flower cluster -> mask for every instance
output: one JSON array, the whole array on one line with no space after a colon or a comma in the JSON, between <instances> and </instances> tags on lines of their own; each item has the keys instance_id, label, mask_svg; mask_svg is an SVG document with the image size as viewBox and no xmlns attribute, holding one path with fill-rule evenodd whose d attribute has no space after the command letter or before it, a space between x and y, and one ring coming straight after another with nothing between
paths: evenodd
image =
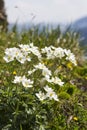
<instances>
[{"instance_id":1,"label":"flower cluster","mask_svg":"<svg viewBox=\"0 0 87 130\"><path fill-rule=\"evenodd\" d=\"M6 54L4 57L4 59L7 63L14 60L16 57L16 60L23 64L26 62L24 61L31 61L31 58L29 54L32 53L37 56L39 60L41 59L41 55L39 51L38 47L34 46L32 42L30 45L24 45L22 44L18 46L21 48L12 47L14 48L8 48L5 50L5 54Z\"/></svg>"},{"instance_id":2,"label":"flower cluster","mask_svg":"<svg viewBox=\"0 0 87 130\"><path fill-rule=\"evenodd\" d=\"M72 53L71 52L70 50L64 49L60 47L57 48L53 46L49 46L51 47L46 47L42 49L41 50L42 53L46 54L47 59L54 59L56 58L63 59L61 58L65 57L65 59L70 61L71 62L75 65L77 65L75 57L76 56Z\"/></svg>"},{"instance_id":3,"label":"flower cluster","mask_svg":"<svg viewBox=\"0 0 87 130\"><path fill-rule=\"evenodd\" d=\"M51 69L50 71L44 64L40 63L39 64L34 66L35 67L32 71L28 71L28 73L29 75L33 73L37 70L39 69L42 70L42 74L47 82L55 84L58 84L59 86L63 86L64 82L62 82L60 78L55 76L54 78L52 75Z\"/></svg>"},{"instance_id":4,"label":"flower cluster","mask_svg":"<svg viewBox=\"0 0 87 130\"><path fill-rule=\"evenodd\" d=\"M6 54L4 57L4 59L7 63L14 60L16 57L16 60L23 64L26 60L29 61L31 61L31 59L28 55L28 53L24 53L21 49L14 47L13 48L9 48L8 50L8 47L5 51L5 55Z\"/></svg>"},{"instance_id":5,"label":"flower cluster","mask_svg":"<svg viewBox=\"0 0 87 130\"><path fill-rule=\"evenodd\" d=\"M19 83L20 85L20 83L26 88L30 88L35 86L35 80L33 80L37 77L33 77L33 79L30 78L32 77L31 75L35 73L37 70L41 71L40 76L38 74L37 78L38 78L40 82L44 77L45 83L46 81L45 86L44 88L43 86L43 90L46 92L39 91L39 92L35 94L39 100L44 101L42 100L48 99L52 100L53 98L55 101L59 101L57 94L56 94L52 88L48 86L48 84L53 85L57 84L59 86L63 86L64 84L64 82L57 76L59 75L55 75L55 70L54 72L47 67L47 63L45 66L44 60L50 60L51 58L51 61L57 58L60 60L62 60L63 57L66 61L67 60L77 66L75 57L74 55L70 50L64 49L60 47L57 47L51 46L40 49L36 46L33 45L33 43L28 44L30 45L26 45L20 44L18 48L14 47L12 48L8 48L5 50L5 54L4 59L7 63L13 61L15 59L22 64L24 64L26 60L27 61L32 63L30 69L29 71L28 69L28 76L30 77L29 79L24 76L17 76L15 72L15 77L13 81L14 84ZM38 61L38 64L32 62L32 54L37 57ZM40 83L39 85L41 85ZM31 69L32 68L34 69Z\"/></svg>"},{"instance_id":6,"label":"flower cluster","mask_svg":"<svg viewBox=\"0 0 87 130\"><path fill-rule=\"evenodd\" d=\"M71 62L75 65L77 65L76 62L75 55L73 53L72 54L70 50L64 49L60 47L57 47L57 48L53 46L46 47L41 49L40 51L39 48L33 45L33 43L28 44L30 45L24 45L22 44L18 46L21 48L12 47L14 48L7 48L5 51L6 56L5 54L4 59L7 63L8 62L13 61L15 57L20 63L24 63L26 61L31 61L31 58L29 54L32 53L37 56L40 61L41 61L42 57L43 52L45 54L46 54L47 59L53 59L57 58L62 59L64 56L65 58L65 59L70 61Z\"/></svg>"}]
</instances>

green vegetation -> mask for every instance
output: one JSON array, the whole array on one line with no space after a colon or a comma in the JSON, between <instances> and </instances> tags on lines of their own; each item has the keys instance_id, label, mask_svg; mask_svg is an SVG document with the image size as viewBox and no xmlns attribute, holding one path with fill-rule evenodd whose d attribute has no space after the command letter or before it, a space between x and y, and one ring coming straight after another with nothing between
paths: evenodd
<instances>
[{"instance_id":1,"label":"green vegetation","mask_svg":"<svg viewBox=\"0 0 87 130\"><path fill-rule=\"evenodd\" d=\"M73 32L67 31L63 34L59 28L50 30L50 32L48 28L43 28L42 31L39 31L39 27L34 27L36 28L31 28L27 33L26 31L19 34L14 28L12 32L0 32L0 130L87 130L87 64L83 57L84 52L79 45L78 38L79 40L79 35ZM30 62L26 61L22 64L15 58L13 61L7 63L3 58L5 56L5 52L6 48L20 48L19 46L20 44L25 45L31 45L31 42L41 50L43 48L53 46L56 48L60 47L64 49L70 49L75 55L77 63L77 67L70 60L65 60L65 55L63 58L47 59L45 54L43 54L43 60L39 61L38 57L36 55L30 54L31 58L32 58ZM52 71L52 76L59 77L61 85L60 86L56 80L56 83L52 83L51 79L46 81L44 81L44 74L40 71L42 70L36 71L29 76L28 71L33 70L34 65L36 65L40 62L45 65L49 69L45 68L49 73L48 69ZM43 88L47 85L52 88L52 92L46 100L43 95L39 99L36 94L40 91L46 93ZM34 80L33 88L31 82L31 87L26 85L30 84L24 84L23 80L28 80L26 78ZM28 78L22 77L22 78L21 83L13 82L16 76L24 76L24 75ZM40 99L43 97L45 100ZM52 97L52 93L53 95L55 97ZM64 83L63 85L62 80ZM55 69L55 74L54 72Z\"/></svg>"}]
</instances>

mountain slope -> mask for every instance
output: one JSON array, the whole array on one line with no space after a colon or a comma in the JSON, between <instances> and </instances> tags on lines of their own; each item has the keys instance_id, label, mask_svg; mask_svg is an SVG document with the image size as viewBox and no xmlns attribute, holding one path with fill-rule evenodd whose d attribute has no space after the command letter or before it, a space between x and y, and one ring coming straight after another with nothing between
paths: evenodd
<instances>
[{"instance_id":1,"label":"mountain slope","mask_svg":"<svg viewBox=\"0 0 87 130\"><path fill-rule=\"evenodd\" d=\"M87 16L85 17L84 17L78 20L73 23L72 27L74 30L79 32L82 40L81 43L82 41L82 45L87 45Z\"/></svg>"}]
</instances>

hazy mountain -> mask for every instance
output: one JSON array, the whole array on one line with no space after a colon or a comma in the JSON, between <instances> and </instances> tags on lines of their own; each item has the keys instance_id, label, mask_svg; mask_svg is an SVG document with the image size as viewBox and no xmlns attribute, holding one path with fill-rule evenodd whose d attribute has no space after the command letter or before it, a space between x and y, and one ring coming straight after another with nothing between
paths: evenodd
<instances>
[{"instance_id":1,"label":"hazy mountain","mask_svg":"<svg viewBox=\"0 0 87 130\"><path fill-rule=\"evenodd\" d=\"M72 29L74 29L74 30L79 32L80 34L80 36L82 40L81 43L82 41L82 45L87 45L87 16L85 17L84 17L76 21L72 24Z\"/></svg>"},{"instance_id":2,"label":"hazy mountain","mask_svg":"<svg viewBox=\"0 0 87 130\"><path fill-rule=\"evenodd\" d=\"M87 27L87 16L82 18L81 18L74 22L73 26L77 28L81 28L79 29L86 27Z\"/></svg>"}]
</instances>

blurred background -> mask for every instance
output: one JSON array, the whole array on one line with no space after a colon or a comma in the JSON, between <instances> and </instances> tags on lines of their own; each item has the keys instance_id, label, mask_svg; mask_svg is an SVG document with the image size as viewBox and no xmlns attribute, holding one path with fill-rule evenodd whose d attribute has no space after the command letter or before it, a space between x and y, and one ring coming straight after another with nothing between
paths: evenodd
<instances>
[{"instance_id":1,"label":"blurred background","mask_svg":"<svg viewBox=\"0 0 87 130\"><path fill-rule=\"evenodd\" d=\"M55 28L59 25L62 31L63 31L68 27L70 27L72 31L73 30L74 30L80 33L81 39L79 40L82 40L85 45L87 41L87 0L81 1L83 0L43 0L25 0L10 0L12 1L6 0L0 0L0 24L3 25L4 30L9 30L15 25L16 25L18 30L20 31L23 28L27 30L28 29L35 25L37 25L39 24L41 28L48 25L51 27Z\"/></svg>"}]
</instances>

